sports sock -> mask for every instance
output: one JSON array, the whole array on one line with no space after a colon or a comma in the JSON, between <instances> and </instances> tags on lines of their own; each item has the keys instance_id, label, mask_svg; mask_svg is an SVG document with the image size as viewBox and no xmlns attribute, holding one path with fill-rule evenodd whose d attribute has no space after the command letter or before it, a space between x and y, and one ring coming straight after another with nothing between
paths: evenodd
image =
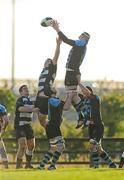
<instances>
[{"instance_id":1,"label":"sports sock","mask_svg":"<svg viewBox=\"0 0 124 180\"><path fill-rule=\"evenodd\" d=\"M42 161L40 163L40 167L44 167L52 157L53 155L51 152L47 152L44 157Z\"/></svg>"},{"instance_id":2,"label":"sports sock","mask_svg":"<svg viewBox=\"0 0 124 180\"><path fill-rule=\"evenodd\" d=\"M106 163L110 166L114 163L113 162L110 158L108 154L104 151L100 156L102 158L103 158Z\"/></svg>"},{"instance_id":3,"label":"sports sock","mask_svg":"<svg viewBox=\"0 0 124 180\"><path fill-rule=\"evenodd\" d=\"M60 152L56 151L55 151L53 155L53 158L51 162L50 166L55 166L61 154Z\"/></svg>"},{"instance_id":4,"label":"sports sock","mask_svg":"<svg viewBox=\"0 0 124 180\"><path fill-rule=\"evenodd\" d=\"M16 165L16 169L22 168L22 159L17 158Z\"/></svg>"},{"instance_id":5,"label":"sports sock","mask_svg":"<svg viewBox=\"0 0 124 180\"><path fill-rule=\"evenodd\" d=\"M26 166L29 167L31 166L32 155L25 154L26 158Z\"/></svg>"},{"instance_id":6,"label":"sports sock","mask_svg":"<svg viewBox=\"0 0 124 180\"><path fill-rule=\"evenodd\" d=\"M2 146L0 148L0 152L1 158L3 161L7 161L8 159L5 148L6 147Z\"/></svg>"},{"instance_id":7,"label":"sports sock","mask_svg":"<svg viewBox=\"0 0 124 180\"><path fill-rule=\"evenodd\" d=\"M93 152L92 154L92 158L94 166L94 168L99 168L99 156L97 152Z\"/></svg>"},{"instance_id":8,"label":"sports sock","mask_svg":"<svg viewBox=\"0 0 124 180\"><path fill-rule=\"evenodd\" d=\"M4 167L4 168L8 169L8 161L3 161L2 163Z\"/></svg>"}]
</instances>

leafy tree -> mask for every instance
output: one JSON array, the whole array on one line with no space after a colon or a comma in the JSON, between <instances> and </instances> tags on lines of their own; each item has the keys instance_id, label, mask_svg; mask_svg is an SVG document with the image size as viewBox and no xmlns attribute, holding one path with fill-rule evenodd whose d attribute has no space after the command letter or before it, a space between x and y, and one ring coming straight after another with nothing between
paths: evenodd
<instances>
[{"instance_id":1,"label":"leafy tree","mask_svg":"<svg viewBox=\"0 0 124 180\"><path fill-rule=\"evenodd\" d=\"M3 105L7 108L7 112L10 113L12 113L14 111L15 105L16 97L13 92L9 89L7 89L3 88L5 89L0 89L0 103Z\"/></svg>"},{"instance_id":2,"label":"leafy tree","mask_svg":"<svg viewBox=\"0 0 124 180\"><path fill-rule=\"evenodd\" d=\"M103 120L105 124L105 127L107 127L106 135L109 137L112 137L117 133L119 124L123 119L124 121L124 97L123 95L116 92L115 94L113 91L113 93L105 95L104 97L103 95L102 105L101 110L102 108L102 114Z\"/></svg>"}]
</instances>

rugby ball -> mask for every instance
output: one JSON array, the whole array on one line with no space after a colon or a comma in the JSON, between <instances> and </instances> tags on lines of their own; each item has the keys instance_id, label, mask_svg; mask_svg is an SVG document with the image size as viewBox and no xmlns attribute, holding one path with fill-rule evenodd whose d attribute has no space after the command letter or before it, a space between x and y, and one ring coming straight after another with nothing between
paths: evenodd
<instances>
[{"instance_id":1,"label":"rugby ball","mask_svg":"<svg viewBox=\"0 0 124 180\"><path fill-rule=\"evenodd\" d=\"M46 27L50 26L53 20L51 17L47 17L43 19L42 18L41 25L41 26Z\"/></svg>"}]
</instances>

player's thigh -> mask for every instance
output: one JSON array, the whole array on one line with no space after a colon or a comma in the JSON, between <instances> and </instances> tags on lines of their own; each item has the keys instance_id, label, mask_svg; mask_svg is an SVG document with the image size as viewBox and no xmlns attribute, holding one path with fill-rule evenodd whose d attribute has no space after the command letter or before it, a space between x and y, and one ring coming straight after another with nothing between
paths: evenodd
<instances>
[{"instance_id":1,"label":"player's thigh","mask_svg":"<svg viewBox=\"0 0 124 180\"><path fill-rule=\"evenodd\" d=\"M38 96L37 96L35 104L35 107L38 107L40 109L40 113L46 115L48 114L48 98L44 97L40 96L42 97Z\"/></svg>"},{"instance_id":2,"label":"player's thigh","mask_svg":"<svg viewBox=\"0 0 124 180\"><path fill-rule=\"evenodd\" d=\"M97 150L98 154L102 154L103 150L104 151L101 143L101 139L100 141L97 145Z\"/></svg>"},{"instance_id":3,"label":"player's thigh","mask_svg":"<svg viewBox=\"0 0 124 180\"><path fill-rule=\"evenodd\" d=\"M70 71L66 71L65 79L64 82L65 86L77 86L78 84L77 74L74 73L76 72Z\"/></svg>"},{"instance_id":4,"label":"player's thigh","mask_svg":"<svg viewBox=\"0 0 124 180\"><path fill-rule=\"evenodd\" d=\"M43 125L44 129L46 127L46 123L47 115L39 113L38 114L38 119L42 127Z\"/></svg>"}]
</instances>

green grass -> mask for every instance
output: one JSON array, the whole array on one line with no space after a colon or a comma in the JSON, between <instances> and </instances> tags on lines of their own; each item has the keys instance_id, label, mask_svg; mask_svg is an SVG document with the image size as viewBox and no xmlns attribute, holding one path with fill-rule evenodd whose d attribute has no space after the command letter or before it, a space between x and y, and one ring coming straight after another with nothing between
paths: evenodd
<instances>
[{"instance_id":1,"label":"green grass","mask_svg":"<svg viewBox=\"0 0 124 180\"><path fill-rule=\"evenodd\" d=\"M22 170L8 169L9 170L1 169L0 172L0 180L124 180L124 169L113 169L103 168L99 169L81 168L73 168L67 167L65 168L58 168L60 169L50 171L46 170L39 170L33 169L35 170L30 170L20 169Z\"/></svg>"}]
</instances>

